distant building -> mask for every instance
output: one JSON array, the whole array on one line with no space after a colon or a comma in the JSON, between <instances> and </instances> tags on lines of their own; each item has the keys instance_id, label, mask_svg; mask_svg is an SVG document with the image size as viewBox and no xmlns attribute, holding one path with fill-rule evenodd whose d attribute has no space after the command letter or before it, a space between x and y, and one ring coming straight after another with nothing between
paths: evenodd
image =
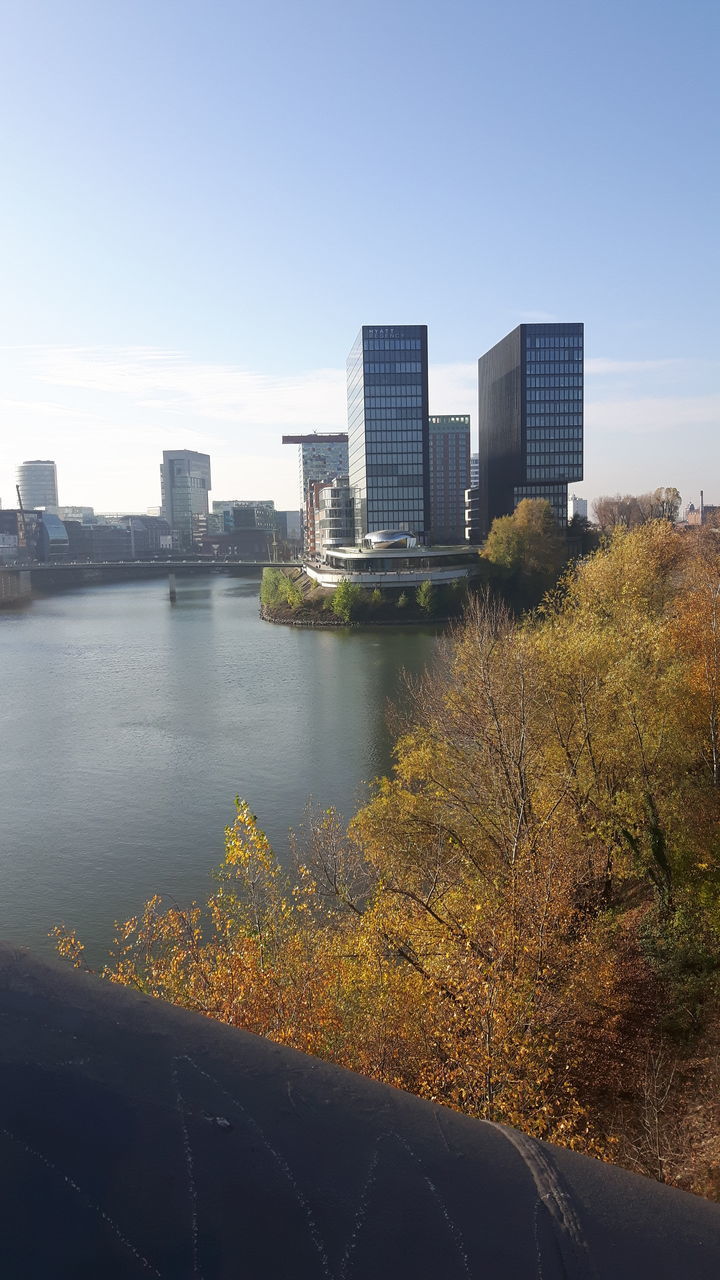
<instances>
[{"instance_id":1,"label":"distant building","mask_svg":"<svg viewBox=\"0 0 720 1280\"><path fill-rule=\"evenodd\" d=\"M302 537L302 512L294 510L288 511L276 511L276 521L279 537L290 542L301 541Z\"/></svg>"},{"instance_id":2,"label":"distant building","mask_svg":"<svg viewBox=\"0 0 720 1280\"><path fill-rule=\"evenodd\" d=\"M55 462L48 460L24 461L17 469L17 480L23 507L29 510L56 508L58 503L57 475Z\"/></svg>"},{"instance_id":3,"label":"distant building","mask_svg":"<svg viewBox=\"0 0 720 1280\"><path fill-rule=\"evenodd\" d=\"M477 488L479 484L479 455L475 453L470 456L470 488Z\"/></svg>"},{"instance_id":4,"label":"distant building","mask_svg":"<svg viewBox=\"0 0 720 1280\"><path fill-rule=\"evenodd\" d=\"M191 550L195 544L207 531L208 504L211 485L210 457L205 454L189 450L164 451L161 469L162 516L168 523L172 532L174 544L178 550Z\"/></svg>"},{"instance_id":5,"label":"distant building","mask_svg":"<svg viewBox=\"0 0 720 1280\"><path fill-rule=\"evenodd\" d=\"M327 551L334 548L352 545L354 537L353 497L347 476L334 478L329 484L318 484L313 486L314 522L314 553L322 559Z\"/></svg>"},{"instance_id":6,"label":"distant building","mask_svg":"<svg viewBox=\"0 0 720 1280\"><path fill-rule=\"evenodd\" d=\"M208 533L229 533L238 529L262 529L270 533L276 528L276 514L273 500L219 500L212 503L212 512L208 518Z\"/></svg>"},{"instance_id":7,"label":"distant building","mask_svg":"<svg viewBox=\"0 0 720 1280\"><path fill-rule=\"evenodd\" d=\"M470 415L442 415L429 417L431 543L436 544L458 544L464 540L465 522L465 492L470 483Z\"/></svg>"},{"instance_id":8,"label":"distant building","mask_svg":"<svg viewBox=\"0 0 720 1280\"><path fill-rule=\"evenodd\" d=\"M299 478L303 517L303 549L309 554L314 540L314 511L309 505L311 484L318 482L328 482L336 476L348 474L348 436L346 432L321 433L316 432L311 434L293 435L283 435L282 444L297 444L299 448Z\"/></svg>"},{"instance_id":9,"label":"distant building","mask_svg":"<svg viewBox=\"0 0 720 1280\"><path fill-rule=\"evenodd\" d=\"M93 524L96 518L94 508L89 506L66 505L56 507L55 512L63 522L67 520L78 521L84 524L89 525Z\"/></svg>"},{"instance_id":10,"label":"distant building","mask_svg":"<svg viewBox=\"0 0 720 1280\"><path fill-rule=\"evenodd\" d=\"M349 482L353 490L356 545L361 543L367 533L387 529L411 531L424 543L430 536L430 496L427 325L409 326L362 326L347 360Z\"/></svg>"},{"instance_id":11,"label":"distant building","mask_svg":"<svg viewBox=\"0 0 720 1280\"><path fill-rule=\"evenodd\" d=\"M172 552L173 541L170 526L163 517L128 515L117 518L117 526L129 532L129 558L133 560L142 560L164 558Z\"/></svg>"},{"instance_id":12,"label":"distant building","mask_svg":"<svg viewBox=\"0 0 720 1280\"><path fill-rule=\"evenodd\" d=\"M78 520L72 519L67 519L63 521L68 539L68 560L76 562L92 562L94 558L93 551L93 537L96 527L85 524Z\"/></svg>"},{"instance_id":13,"label":"distant building","mask_svg":"<svg viewBox=\"0 0 720 1280\"><path fill-rule=\"evenodd\" d=\"M40 511L22 511L18 509L6 508L0 510L0 557L4 563L29 563L38 559L38 551Z\"/></svg>"},{"instance_id":14,"label":"distant building","mask_svg":"<svg viewBox=\"0 0 720 1280\"><path fill-rule=\"evenodd\" d=\"M587 520L588 510L588 504L586 499L578 497L573 493L568 500L568 519L571 520L576 516Z\"/></svg>"},{"instance_id":15,"label":"distant building","mask_svg":"<svg viewBox=\"0 0 720 1280\"><path fill-rule=\"evenodd\" d=\"M50 563L67 559L69 552L69 538L64 524L57 515L46 510L42 512L38 525L38 541L37 545L38 559L43 562Z\"/></svg>"},{"instance_id":16,"label":"distant building","mask_svg":"<svg viewBox=\"0 0 720 1280\"><path fill-rule=\"evenodd\" d=\"M479 479L476 512L479 527L474 532L483 538L496 517L510 514L523 498L542 498L548 500L558 523L564 526L567 522L568 484L583 479L583 325L579 323L556 324L521 324L479 360Z\"/></svg>"},{"instance_id":17,"label":"distant building","mask_svg":"<svg viewBox=\"0 0 720 1280\"><path fill-rule=\"evenodd\" d=\"M688 504L685 510L685 521L692 526L701 526L709 525L716 528L720 527L720 507L716 505L706 504L704 500L704 491L700 490L700 505L697 509L692 502Z\"/></svg>"},{"instance_id":18,"label":"distant building","mask_svg":"<svg viewBox=\"0 0 720 1280\"><path fill-rule=\"evenodd\" d=\"M219 559L240 560L265 563L275 558L274 549L274 534L265 529L251 528L238 528L228 533L208 533L200 540L199 549L203 554Z\"/></svg>"},{"instance_id":19,"label":"distant building","mask_svg":"<svg viewBox=\"0 0 720 1280\"><path fill-rule=\"evenodd\" d=\"M132 535L129 527L112 524L103 524L91 528L92 561L97 562L107 562L128 561L133 558L131 550L132 544Z\"/></svg>"}]
</instances>

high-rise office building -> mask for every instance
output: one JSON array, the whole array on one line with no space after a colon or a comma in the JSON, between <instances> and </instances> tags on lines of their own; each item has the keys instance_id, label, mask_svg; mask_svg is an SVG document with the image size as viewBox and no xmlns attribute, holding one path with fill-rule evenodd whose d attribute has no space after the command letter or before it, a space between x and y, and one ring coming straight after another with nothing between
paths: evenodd
<instances>
[{"instance_id":1,"label":"high-rise office building","mask_svg":"<svg viewBox=\"0 0 720 1280\"><path fill-rule=\"evenodd\" d=\"M354 499L356 541L360 543L368 532L386 530L409 530L425 543L430 534L430 496L427 325L407 326L362 326L347 361L349 479Z\"/></svg>"},{"instance_id":2,"label":"high-rise office building","mask_svg":"<svg viewBox=\"0 0 720 1280\"><path fill-rule=\"evenodd\" d=\"M211 485L210 456L190 450L163 451L163 462L160 469L161 475L162 516L168 523L172 531L174 545L181 550L189 550L198 539L207 531L208 497Z\"/></svg>"},{"instance_id":3,"label":"high-rise office building","mask_svg":"<svg viewBox=\"0 0 720 1280\"><path fill-rule=\"evenodd\" d=\"M470 415L441 415L429 417L429 432L431 541L435 544L456 544L463 541L465 524L465 493L470 483Z\"/></svg>"},{"instance_id":4,"label":"high-rise office building","mask_svg":"<svg viewBox=\"0 0 720 1280\"><path fill-rule=\"evenodd\" d=\"M477 512L480 535L486 535L494 518L511 513L523 498L547 499L559 524L566 525L568 508L568 484L583 479L583 323L522 324L479 359L479 485Z\"/></svg>"},{"instance_id":5,"label":"high-rise office building","mask_svg":"<svg viewBox=\"0 0 720 1280\"><path fill-rule=\"evenodd\" d=\"M310 434L286 435L282 437L282 444L297 444L299 448L299 478L303 517L303 548L307 554L312 554L314 549L315 512L313 504L314 484L330 482L337 475L348 475L348 436L346 432L319 433L315 432Z\"/></svg>"},{"instance_id":6,"label":"high-rise office building","mask_svg":"<svg viewBox=\"0 0 720 1280\"><path fill-rule=\"evenodd\" d=\"M48 460L24 461L17 469L17 481L23 507L29 510L57 508L58 502L56 462Z\"/></svg>"},{"instance_id":7,"label":"high-rise office building","mask_svg":"<svg viewBox=\"0 0 720 1280\"><path fill-rule=\"evenodd\" d=\"M470 488L477 488L479 481L479 455L476 453L470 455Z\"/></svg>"}]
</instances>

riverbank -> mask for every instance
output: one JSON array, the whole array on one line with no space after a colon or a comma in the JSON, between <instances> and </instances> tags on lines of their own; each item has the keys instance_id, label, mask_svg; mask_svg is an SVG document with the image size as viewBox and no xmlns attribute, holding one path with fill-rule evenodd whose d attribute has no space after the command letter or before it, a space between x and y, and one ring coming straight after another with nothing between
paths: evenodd
<instances>
[{"instance_id":1,"label":"riverbank","mask_svg":"<svg viewBox=\"0 0 720 1280\"><path fill-rule=\"evenodd\" d=\"M458 615L450 616L424 616L399 617L396 610L392 617L383 618L375 617L346 621L328 612L313 614L301 612L295 615L292 610L285 615L278 610L260 606L260 620L279 625L308 628L331 629L359 629L365 626L408 627L448 625L458 620Z\"/></svg>"},{"instance_id":2,"label":"riverbank","mask_svg":"<svg viewBox=\"0 0 720 1280\"><path fill-rule=\"evenodd\" d=\"M368 589L342 579L334 589L319 585L300 568L291 569L272 567L264 570L260 590L260 616L262 620L283 625L328 629L370 626L423 626L448 623L461 617L467 596L468 583L465 578L446 584L434 584L429 581L420 581L414 588Z\"/></svg>"}]
</instances>

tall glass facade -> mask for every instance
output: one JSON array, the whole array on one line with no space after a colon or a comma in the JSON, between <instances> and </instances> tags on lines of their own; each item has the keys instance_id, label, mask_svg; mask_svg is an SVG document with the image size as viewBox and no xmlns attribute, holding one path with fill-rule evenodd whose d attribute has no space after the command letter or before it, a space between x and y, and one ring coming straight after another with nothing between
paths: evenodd
<instances>
[{"instance_id":1,"label":"tall glass facade","mask_svg":"<svg viewBox=\"0 0 720 1280\"><path fill-rule=\"evenodd\" d=\"M160 467L161 483L162 514L172 530L174 544L180 549L189 550L200 536L207 531L208 502L211 485L210 456L189 450L163 451L163 462Z\"/></svg>"},{"instance_id":2,"label":"tall glass facade","mask_svg":"<svg viewBox=\"0 0 720 1280\"><path fill-rule=\"evenodd\" d=\"M581 325L527 325L523 333L525 425L524 439L526 483L550 482L567 484L583 479L583 333Z\"/></svg>"},{"instance_id":3,"label":"tall glass facade","mask_svg":"<svg viewBox=\"0 0 720 1280\"><path fill-rule=\"evenodd\" d=\"M470 484L470 415L442 415L429 417L431 500L431 536L433 544L456 544L464 541L465 507L465 492Z\"/></svg>"},{"instance_id":4,"label":"tall glass facade","mask_svg":"<svg viewBox=\"0 0 720 1280\"><path fill-rule=\"evenodd\" d=\"M355 502L355 540L359 544L367 533L384 529L408 529L425 542L430 532L427 326L363 326L348 357L347 370L349 479Z\"/></svg>"},{"instance_id":5,"label":"tall glass facade","mask_svg":"<svg viewBox=\"0 0 720 1280\"><path fill-rule=\"evenodd\" d=\"M522 324L479 360L479 443L480 447L479 520L482 534L486 534L494 517L510 513L523 498L542 498L548 501L559 524L566 524L568 484L583 479L583 324Z\"/></svg>"}]
</instances>

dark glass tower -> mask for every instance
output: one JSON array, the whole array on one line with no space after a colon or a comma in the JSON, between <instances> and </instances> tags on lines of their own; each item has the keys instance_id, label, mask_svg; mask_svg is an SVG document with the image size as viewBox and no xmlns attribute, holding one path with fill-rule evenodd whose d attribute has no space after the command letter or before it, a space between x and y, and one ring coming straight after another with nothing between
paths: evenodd
<instances>
[{"instance_id":1,"label":"dark glass tower","mask_svg":"<svg viewBox=\"0 0 720 1280\"><path fill-rule=\"evenodd\" d=\"M522 324L479 359L479 499L477 513L480 535L486 535L494 518L511 513L523 498L543 498L549 501L559 525L567 522L567 485L583 479L583 324Z\"/></svg>"},{"instance_id":2,"label":"dark glass tower","mask_svg":"<svg viewBox=\"0 0 720 1280\"><path fill-rule=\"evenodd\" d=\"M367 533L387 529L408 529L427 542L430 529L430 482L429 459L427 326L363 326L349 355L347 365L349 478L355 505L355 537L358 544Z\"/></svg>"}]
</instances>

